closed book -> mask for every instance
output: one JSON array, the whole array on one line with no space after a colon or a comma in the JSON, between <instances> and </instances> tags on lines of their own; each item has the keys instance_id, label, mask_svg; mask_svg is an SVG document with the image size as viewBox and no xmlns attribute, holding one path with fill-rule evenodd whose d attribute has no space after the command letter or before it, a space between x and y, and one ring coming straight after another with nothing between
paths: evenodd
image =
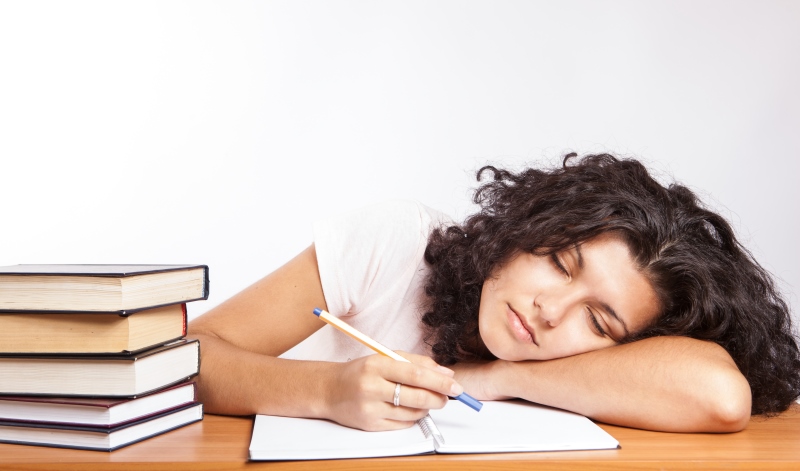
<instances>
[{"instance_id":1,"label":"closed book","mask_svg":"<svg viewBox=\"0 0 800 471\"><path fill-rule=\"evenodd\" d=\"M0 353L110 353L137 352L186 336L186 305L181 303L140 311L133 314L123 315L112 313L62 313L30 312L0 313Z\"/></svg>"},{"instance_id":2,"label":"closed book","mask_svg":"<svg viewBox=\"0 0 800 471\"><path fill-rule=\"evenodd\" d=\"M102 451L111 451L195 422L203 419L203 406L199 403L193 403L153 417L111 428L34 424L26 424L11 422L0 422L0 442L20 444L84 449Z\"/></svg>"},{"instance_id":3,"label":"closed book","mask_svg":"<svg viewBox=\"0 0 800 471\"><path fill-rule=\"evenodd\" d=\"M118 427L125 424L161 414L196 401L196 387L194 382L184 382L177 385L133 398L98 398L43 396L0 396L0 421L9 422L16 422L108 428Z\"/></svg>"},{"instance_id":4,"label":"closed book","mask_svg":"<svg viewBox=\"0 0 800 471\"><path fill-rule=\"evenodd\" d=\"M13 395L100 396L132 397L148 393L186 380L198 373L200 357L199 341L183 339L134 354L112 354L100 355L76 354L64 355L8 354L0 355L0 394Z\"/></svg>"},{"instance_id":5,"label":"closed book","mask_svg":"<svg viewBox=\"0 0 800 471\"><path fill-rule=\"evenodd\" d=\"M123 314L156 307L208 298L209 289L208 267L204 265L16 265L0 267L0 312L41 311L64 312L103 312Z\"/></svg>"}]
</instances>

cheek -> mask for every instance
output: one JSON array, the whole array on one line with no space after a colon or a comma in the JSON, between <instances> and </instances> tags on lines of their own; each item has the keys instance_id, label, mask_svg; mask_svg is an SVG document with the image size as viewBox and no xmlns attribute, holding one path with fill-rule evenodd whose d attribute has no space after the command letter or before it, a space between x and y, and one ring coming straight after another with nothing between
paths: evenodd
<instances>
[{"instance_id":1,"label":"cheek","mask_svg":"<svg viewBox=\"0 0 800 471\"><path fill-rule=\"evenodd\" d=\"M485 320L487 312L489 312L491 304L493 303L495 290L493 288L492 282L488 281L484 283L482 288L479 303L479 312L478 314L479 324L483 324Z\"/></svg>"},{"instance_id":2,"label":"cheek","mask_svg":"<svg viewBox=\"0 0 800 471\"><path fill-rule=\"evenodd\" d=\"M480 303L478 318L479 337L487 349L495 356L501 359L514 361L527 358L519 358L519 352L515 351L518 347L508 331L504 308L505 304L500 302L497 298L496 293L490 289L488 290L484 287L483 293Z\"/></svg>"},{"instance_id":3,"label":"cheek","mask_svg":"<svg viewBox=\"0 0 800 471\"><path fill-rule=\"evenodd\" d=\"M564 323L552 332L550 347L545 353L547 357L541 359L552 359L575 355L592 351L608 347L614 345L614 341L606 337L600 337L591 332L586 324L584 319L579 315L572 316L568 323Z\"/></svg>"},{"instance_id":4,"label":"cheek","mask_svg":"<svg viewBox=\"0 0 800 471\"><path fill-rule=\"evenodd\" d=\"M489 285L488 280L484 285L482 289L479 305L478 320L479 334L484 341L487 338L491 337L492 317L492 311L491 306L493 302L493 291Z\"/></svg>"}]
</instances>

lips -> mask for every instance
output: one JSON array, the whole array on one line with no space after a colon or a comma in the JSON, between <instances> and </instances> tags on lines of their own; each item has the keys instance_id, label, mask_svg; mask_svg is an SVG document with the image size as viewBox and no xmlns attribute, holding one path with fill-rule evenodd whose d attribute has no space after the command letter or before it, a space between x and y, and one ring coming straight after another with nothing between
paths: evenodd
<instances>
[{"instance_id":1,"label":"lips","mask_svg":"<svg viewBox=\"0 0 800 471\"><path fill-rule=\"evenodd\" d=\"M509 323L514 334L521 342L532 343L538 346L534 330L527 324L524 318L520 315L508 304L508 313Z\"/></svg>"}]
</instances>

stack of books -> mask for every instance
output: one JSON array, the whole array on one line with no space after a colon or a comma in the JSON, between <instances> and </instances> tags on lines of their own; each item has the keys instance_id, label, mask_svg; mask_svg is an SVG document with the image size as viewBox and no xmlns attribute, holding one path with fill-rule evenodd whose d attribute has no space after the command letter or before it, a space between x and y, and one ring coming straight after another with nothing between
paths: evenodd
<instances>
[{"instance_id":1,"label":"stack of books","mask_svg":"<svg viewBox=\"0 0 800 471\"><path fill-rule=\"evenodd\" d=\"M209 291L208 267L203 265L18 265L0 268L0 442L110 451L200 420L203 416L202 404L197 402L195 384L189 380L199 372L200 353L198 341L185 339L187 323L186 302L207 299Z\"/></svg>"}]
</instances>

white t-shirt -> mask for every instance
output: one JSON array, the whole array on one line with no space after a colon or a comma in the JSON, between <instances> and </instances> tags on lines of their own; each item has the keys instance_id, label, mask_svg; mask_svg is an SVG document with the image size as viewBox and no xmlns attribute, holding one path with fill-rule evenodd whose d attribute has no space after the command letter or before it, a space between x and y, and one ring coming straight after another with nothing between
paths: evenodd
<instances>
[{"instance_id":1,"label":"white t-shirt","mask_svg":"<svg viewBox=\"0 0 800 471\"><path fill-rule=\"evenodd\" d=\"M442 213L413 201L388 201L318 222L314 225L314 240L323 291L329 312L391 349L430 355L430 347L425 344L421 317L424 312L424 283L429 271L423 257L430 231L443 224L452 224L451 220ZM331 361L345 361L375 353L331 326L326 325L311 336L281 356L282 358Z\"/></svg>"}]
</instances>

